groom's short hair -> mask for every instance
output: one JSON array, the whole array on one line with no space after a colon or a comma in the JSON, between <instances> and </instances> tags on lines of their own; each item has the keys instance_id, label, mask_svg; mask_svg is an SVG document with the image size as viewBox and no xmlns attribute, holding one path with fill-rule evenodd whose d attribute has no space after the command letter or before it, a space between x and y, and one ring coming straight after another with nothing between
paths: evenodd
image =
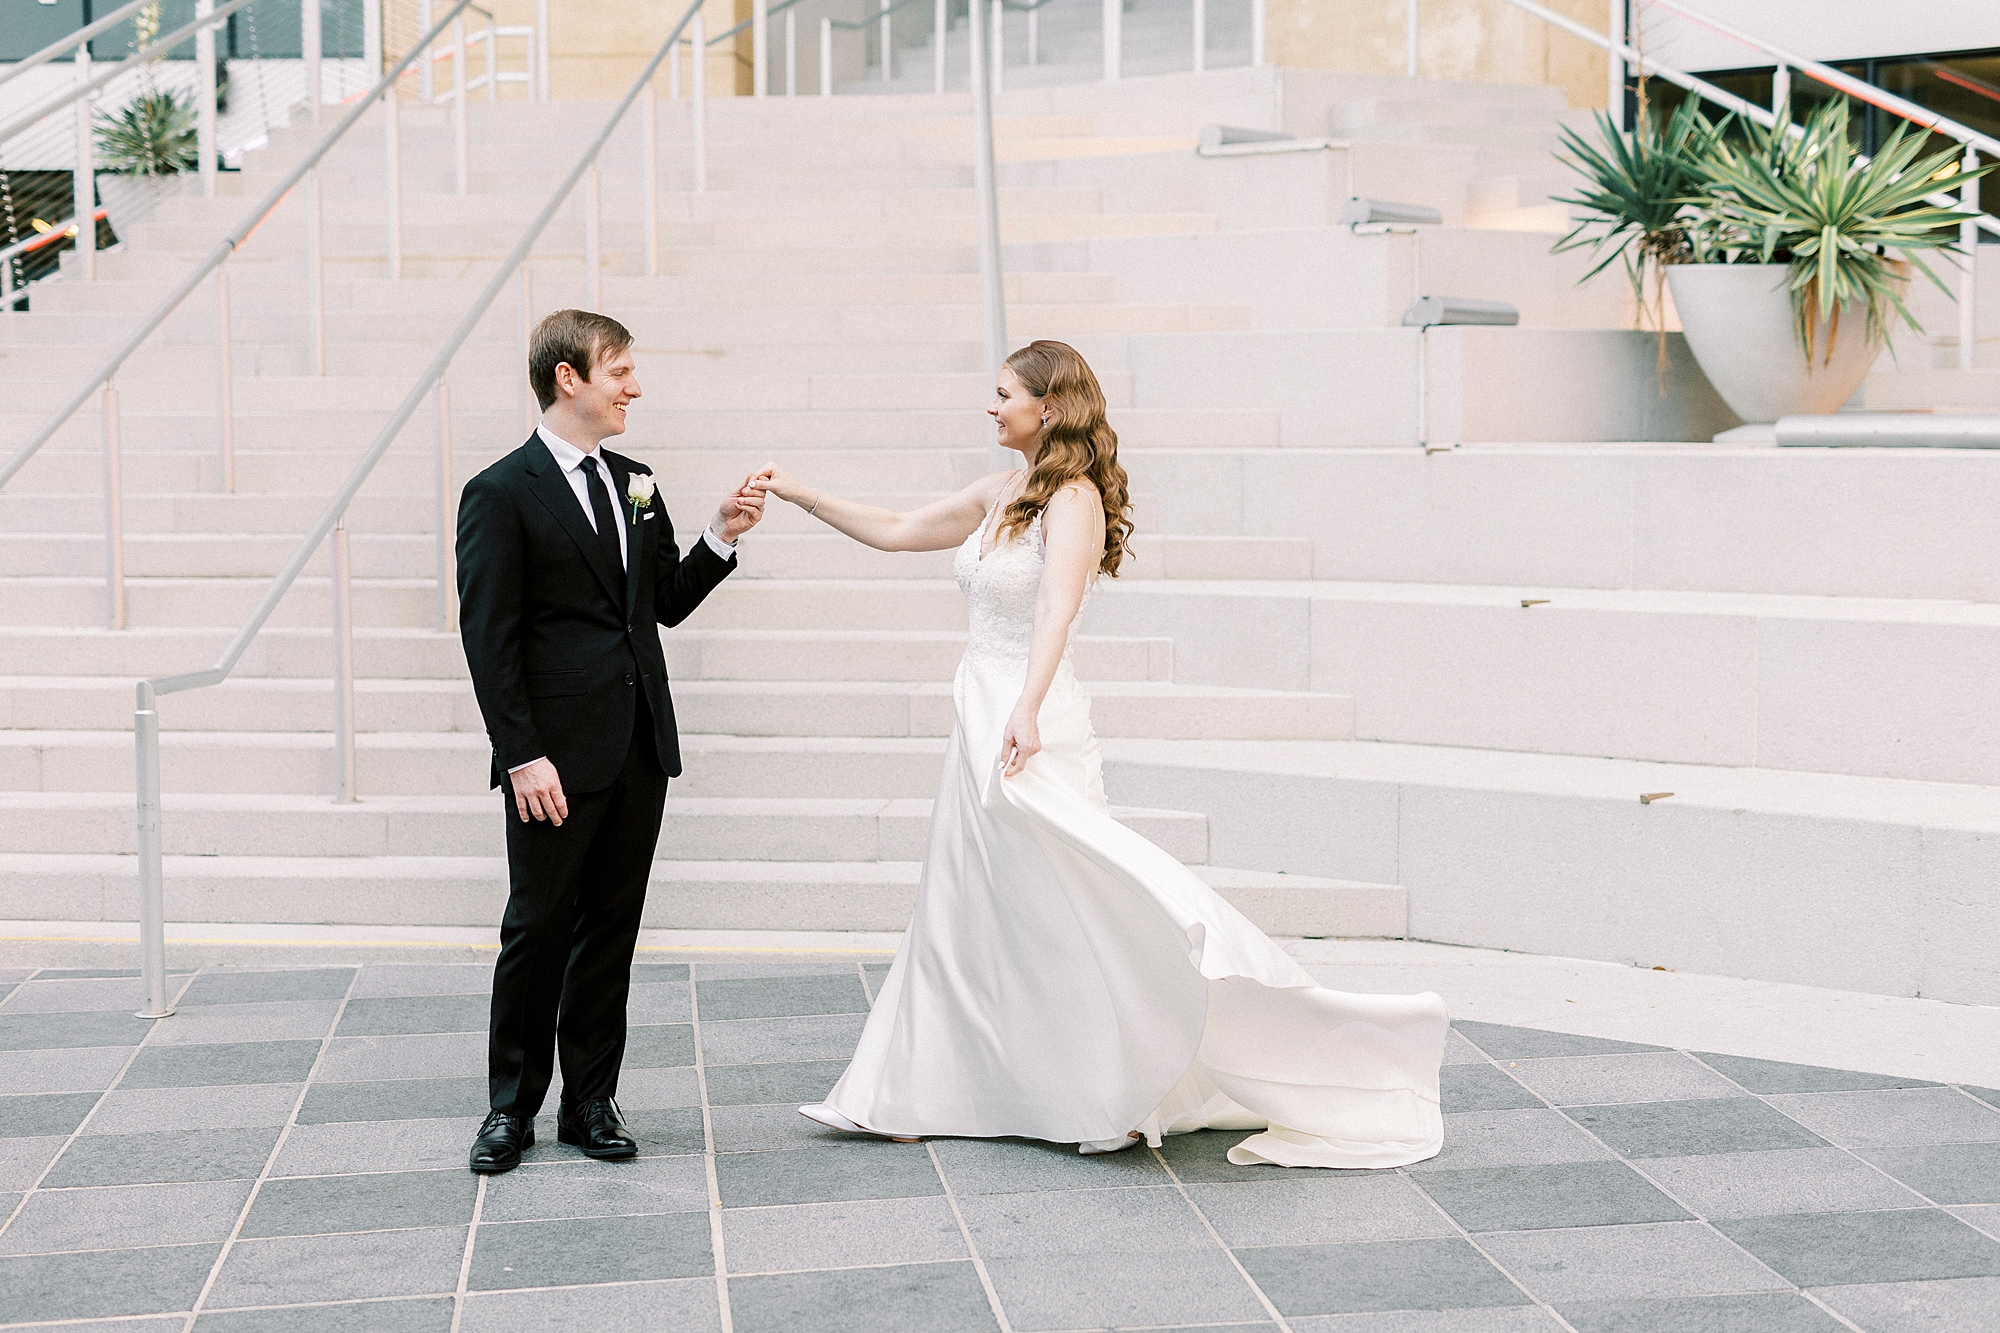
<instances>
[{"instance_id":1,"label":"groom's short hair","mask_svg":"<svg viewBox=\"0 0 2000 1333\"><path fill-rule=\"evenodd\" d=\"M589 381L593 367L601 359L630 347L634 340L627 327L609 316L577 309L561 309L539 321L531 337L528 364L530 382L541 409L545 410L557 399L556 366L567 361L583 380Z\"/></svg>"}]
</instances>

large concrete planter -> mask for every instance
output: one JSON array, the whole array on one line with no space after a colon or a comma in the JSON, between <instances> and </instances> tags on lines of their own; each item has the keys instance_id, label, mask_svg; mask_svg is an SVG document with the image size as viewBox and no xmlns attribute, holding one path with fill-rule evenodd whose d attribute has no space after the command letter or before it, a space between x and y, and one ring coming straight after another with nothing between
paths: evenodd
<instances>
[{"instance_id":1,"label":"large concrete planter","mask_svg":"<svg viewBox=\"0 0 2000 1333\"><path fill-rule=\"evenodd\" d=\"M1825 360L1826 322L1815 333L1815 354L1809 363L1794 331L1786 265L1670 265L1666 271L1689 348L1719 396L1749 425L1773 423L1785 415L1834 413L1855 394L1883 347L1866 336L1866 312L1858 302L1843 306L1832 358Z\"/></svg>"}]
</instances>

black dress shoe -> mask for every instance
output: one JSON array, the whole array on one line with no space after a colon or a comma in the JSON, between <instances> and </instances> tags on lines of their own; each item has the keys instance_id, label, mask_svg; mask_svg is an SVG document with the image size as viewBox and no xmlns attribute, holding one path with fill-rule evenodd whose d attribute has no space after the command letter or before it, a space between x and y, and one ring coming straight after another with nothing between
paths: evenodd
<instances>
[{"instance_id":1,"label":"black dress shoe","mask_svg":"<svg viewBox=\"0 0 2000 1333\"><path fill-rule=\"evenodd\" d=\"M483 1174L495 1174L508 1171L520 1164L523 1151L534 1143L533 1121L531 1117L519 1117L493 1110L485 1119L472 1147L469 1166L472 1172Z\"/></svg>"},{"instance_id":2,"label":"black dress shoe","mask_svg":"<svg viewBox=\"0 0 2000 1333\"><path fill-rule=\"evenodd\" d=\"M623 1122L621 1113L611 1098L592 1098L573 1107L564 1102L559 1109L557 1127L559 1142L577 1147L588 1156L600 1159L630 1158L637 1155L638 1145Z\"/></svg>"}]
</instances>

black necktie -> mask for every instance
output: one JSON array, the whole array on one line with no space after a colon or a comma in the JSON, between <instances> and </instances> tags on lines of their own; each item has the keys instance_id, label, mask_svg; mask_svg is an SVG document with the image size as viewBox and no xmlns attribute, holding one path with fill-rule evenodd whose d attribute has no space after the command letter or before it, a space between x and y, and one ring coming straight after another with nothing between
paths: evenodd
<instances>
[{"instance_id":1,"label":"black necktie","mask_svg":"<svg viewBox=\"0 0 2000 1333\"><path fill-rule=\"evenodd\" d=\"M623 564L617 527L619 519L609 494L608 477L600 477L597 458L593 455L586 455L581 462L596 528L596 536L607 567L614 574L614 587L622 598L624 590Z\"/></svg>"}]
</instances>

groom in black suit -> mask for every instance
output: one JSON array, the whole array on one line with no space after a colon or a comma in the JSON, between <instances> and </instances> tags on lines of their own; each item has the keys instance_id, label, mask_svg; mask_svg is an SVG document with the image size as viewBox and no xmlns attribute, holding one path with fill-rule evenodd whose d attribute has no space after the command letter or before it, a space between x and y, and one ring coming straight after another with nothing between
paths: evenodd
<instances>
[{"instance_id":1,"label":"groom in black suit","mask_svg":"<svg viewBox=\"0 0 2000 1333\"><path fill-rule=\"evenodd\" d=\"M638 1149L613 1100L624 1053L630 968L669 782L682 771L658 623L677 626L736 567L734 542L761 518L762 493L744 490L724 500L709 527L682 557L648 469L599 445L624 431L628 403L639 397L629 331L604 315L565 309L542 320L532 336L528 371L544 417L529 441L469 481L460 504L457 545L462 640L492 748L492 786L509 788L507 836L510 887L494 980L489 1045L490 1111L470 1152L473 1172L496 1174L518 1165L551 1080L557 1050L564 1073L557 1138L596 1158L633 1157Z\"/></svg>"}]
</instances>

